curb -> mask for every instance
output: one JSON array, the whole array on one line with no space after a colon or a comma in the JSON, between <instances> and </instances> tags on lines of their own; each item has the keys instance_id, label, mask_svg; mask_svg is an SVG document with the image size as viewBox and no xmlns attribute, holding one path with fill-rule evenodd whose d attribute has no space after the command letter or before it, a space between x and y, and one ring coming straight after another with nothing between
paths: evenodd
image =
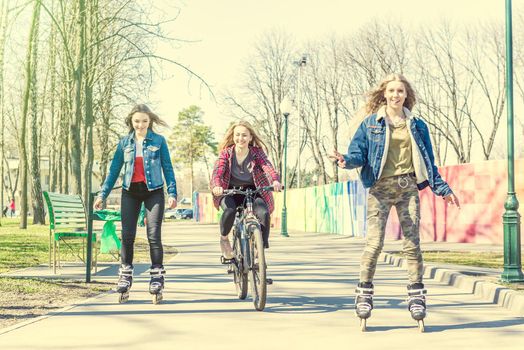
<instances>
[{"instance_id":1,"label":"curb","mask_svg":"<svg viewBox=\"0 0 524 350\"><path fill-rule=\"evenodd\" d=\"M469 276L454 270L437 266L430 263L426 265L424 263L424 277L430 279L455 287L472 294L490 303L495 304L517 314L519 316L524 316L524 294L514 291L507 287L491 282L481 280L482 276L476 277ZM384 252L381 254L382 262L398 267L402 267L407 263L405 258L395 256Z\"/></svg>"}]
</instances>

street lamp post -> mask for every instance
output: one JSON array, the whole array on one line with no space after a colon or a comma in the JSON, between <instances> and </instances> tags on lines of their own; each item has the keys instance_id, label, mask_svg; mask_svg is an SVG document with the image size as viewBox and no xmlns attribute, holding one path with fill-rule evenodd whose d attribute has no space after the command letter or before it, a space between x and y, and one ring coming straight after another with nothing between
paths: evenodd
<instances>
[{"instance_id":1,"label":"street lamp post","mask_svg":"<svg viewBox=\"0 0 524 350\"><path fill-rule=\"evenodd\" d=\"M283 191L283 204L282 208L281 231L281 235L285 237L289 237L287 230L287 213L286 202L287 180L287 147L288 125L288 118L291 111L292 106L290 100L286 97L280 102L280 110L284 118L284 147L282 171L283 183L284 186Z\"/></svg>"},{"instance_id":2,"label":"street lamp post","mask_svg":"<svg viewBox=\"0 0 524 350\"><path fill-rule=\"evenodd\" d=\"M521 269L520 219L520 215L518 211L519 203L515 193L514 170L514 134L513 111L513 89L512 34L512 21L511 0L506 0L506 78L507 84L506 88L507 92L507 140L508 162L508 189L507 198L504 205L506 210L503 216L504 240L504 269L501 276L502 280L508 282L519 282L524 281L524 276Z\"/></svg>"},{"instance_id":3,"label":"street lamp post","mask_svg":"<svg viewBox=\"0 0 524 350\"><path fill-rule=\"evenodd\" d=\"M295 61L295 63L298 67L297 88L296 102L297 108L298 126L297 131L297 171L297 188L301 187L301 134L301 127L302 105L302 83L303 69L307 63L307 54L303 54L300 61Z\"/></svg>"}]
</instances>

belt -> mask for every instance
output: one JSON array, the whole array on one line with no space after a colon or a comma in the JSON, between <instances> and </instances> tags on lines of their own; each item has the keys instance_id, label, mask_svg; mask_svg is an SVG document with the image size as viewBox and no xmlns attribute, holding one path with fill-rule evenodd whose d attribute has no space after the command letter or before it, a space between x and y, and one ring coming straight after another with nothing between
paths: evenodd
<instances>
[{"instance_id":1,"label":"belt","mask_svg":"<svg viewBox=\"0 0 524 350\"><path fill-rule=\"evenodd\" d=\"M407 188L409 184L409 179L408 181L407 177L415 177L415 172L412 172L410 173L398 175L398 184L400 188Z\"/></svg>"}]
</instances>

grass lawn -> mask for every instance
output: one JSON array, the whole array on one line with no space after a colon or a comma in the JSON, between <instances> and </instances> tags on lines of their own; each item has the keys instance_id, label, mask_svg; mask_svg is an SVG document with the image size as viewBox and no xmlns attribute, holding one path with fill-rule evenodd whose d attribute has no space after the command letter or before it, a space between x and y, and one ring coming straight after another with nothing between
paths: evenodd
<instances>
[{"instance_id":1,"label":"grass lawn","mask_svg":"<svg viewBox=\"0 0 524 350\"><path fill-rule=\"evenodd\" d=\"M423 255L424 261L431 262L437 262L441 263L463 265L468 266L492 268L496 268L503 269L503 260L504 258L503 253L493 252L480 252L458 251L423 251Z\"/></svg>"},{"instance_id":2,"label":"grass lawn","mask_svg":"<svg viewBox=\"0 0 524 350\"><path fill-rule=\"evenodd\" d=\"M461 251L429 250L423 251L423 258L425 262L431 262L469 266L502 269L504 262L504 256L502 252L483 252ZM391 253L398 256L403 256L403 252L396 251ZM524 262L524 249L523 251L522 260Z\"/></svg>"},{"instance_id":3,"label":"grass lawn","mask_svg":"<svg viewBox=\"0 0 524 350\"><path fill-rule=\"evenodd\" d=\"M41 264L48 264L49 260L49 226L45 225L29 225L25 231L19 228L19 219L7 219L3 218L0 230L0 274L11 270L34 266ZM134 262L150 262L149 247L146 239L137 237L135 244ZM76 254L81 254L81 240L71 240L69 244L74 247L75 252L68 249L62 244L61 249L61 261L80 261ZM118 261L118 257L110 254L99 254L98 261ZM178 252L171 246L164 246L164 254L167 260Z\"/></svg>"}]
</instances>

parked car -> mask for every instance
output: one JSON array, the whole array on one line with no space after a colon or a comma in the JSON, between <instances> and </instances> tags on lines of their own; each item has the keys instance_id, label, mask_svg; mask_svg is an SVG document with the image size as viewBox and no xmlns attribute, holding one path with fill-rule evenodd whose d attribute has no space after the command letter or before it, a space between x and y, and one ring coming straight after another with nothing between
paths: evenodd
<instances>
[{"instance_id":1,"label":"parked car","mask_svg":"<svg viewBox=\"0 0 524 350\"><path fill-rule=\"evenodd\" d=\"M193 210L191 209L183 209L183 211L179 214L179 218L182 219L192 219L193 217Z\"/></svg>"},{"instance_id":2,"label":"parked car","mask_svg":"<svg viewBox=\"0 0 524 350\"><path fill-rule=\"evenodd\" d=\"M166 219L176 219L180 218L180 214L186 209L174 208L168 208L165 210L164 217Z\"/></svg>"}]
</instances>

